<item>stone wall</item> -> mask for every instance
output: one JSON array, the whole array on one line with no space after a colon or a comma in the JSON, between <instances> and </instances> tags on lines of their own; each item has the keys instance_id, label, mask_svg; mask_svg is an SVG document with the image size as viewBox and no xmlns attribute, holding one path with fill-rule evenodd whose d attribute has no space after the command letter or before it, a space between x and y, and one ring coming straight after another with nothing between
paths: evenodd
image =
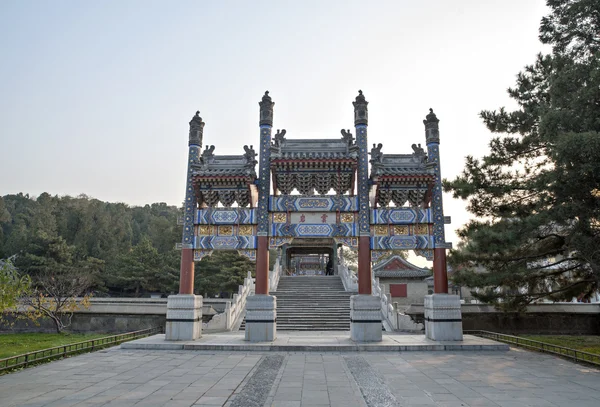
<instances>
[{"instance_id":1,"label":"stone wall","mask_svg":"<svg viewBox=\"0 0 600 407\"><path fill-rule=\"evenodd\" d=\"M165 326L166 322L166 315L137 314L98 314L97 313L75 313L72 318L72 325L66 329L70 332L83 333L89 332L100 333L122 333L135 331L160 326ZM0 333L17 332L34 332L55 333L55 327L51 320L46 318L38 320L38 325L26 320L19 320L15 321L11 318L7 318L7 323L0 325Z\"/></svg>"},{"instance_id":2,"label":"stone wall","mask_svg":"<svg viewBox=\"0 0 600 407\"><path fill-rule=\"evenodd\" d=\"M600 335L600 304L576 304L566 303L564 304L538 304L529 306L526 313L506 313L496 310L493 306L485 304L463 304L461 308L463 323L463 330L482 330L510 334L566 334L589 335ZM422 304L412 304L406 312L417 322L423 322L424 317Z\"/></svg>"},{"instance_id":3,"label":"stone wall","mask_svg":"<svg viewBox=\"0 0 600 407\"><path fill-rule=\"evenodd\" d=\"M88 309L81 309L75 312L72 319L72 323L67 331L76 332L122 333L161 326L165 327L166 321L167 299L133 298L92 298ZM8 317L6 323L0 325L0 333L7 332L55 332L54 324L48 319L39 319L36 324L30 321L18 320ZM209 298L203 300L203 322L207 323L216 315L217 319L222 318L227 311L231 311L231 303L237 299L221 299ZM210 326L202 328L208 332L212 331Z\"/></svg>"}]
</instances>

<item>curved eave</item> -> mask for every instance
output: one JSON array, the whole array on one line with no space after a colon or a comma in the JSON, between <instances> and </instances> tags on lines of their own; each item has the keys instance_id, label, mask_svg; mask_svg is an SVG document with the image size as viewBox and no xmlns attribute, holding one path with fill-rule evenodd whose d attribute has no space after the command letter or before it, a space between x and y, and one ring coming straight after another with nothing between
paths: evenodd
<instances>
[{"instance_id":1,"label":"curved eave","mask_svg":"<svg viewBox=\"0 0 600 407\"><path fill-rule=\"evenodd\" d=\"M348 164L356 166L358 165L358 159L344 158L324 158L322 159L316 158L312 159L271 159L271 167L280 165L287 166L297 164L320 164L324 163L343 164Z\"/></svg>"},{"instance_id":2,"label":"curved eave","mask_svg":"<svg viewBox=\"0 0 600 407\"><path fill-rule=\"evenodd\" d=\"M192 177L192 182L195 184L199 183L212 182L228 183L229 182L238 182L242 181L249 184L253 184L256 178L249 176L221 176L217 175L211 176L212 175L205 176L201 176L197 175Z\"/></svg>"},{"instance_id":3,"label":"curved eave","mask_svg":"<svg viewBox=\"0 0 600 407\"><path fill-rule=\"evenodd\" d=\"M371 177L373 181L377 183L384 182L394 182L394 181L398 182L421 181L427 181L434 182L436 176L427 174L421 175L375 175Z\"/></svg>"}]
</instances>

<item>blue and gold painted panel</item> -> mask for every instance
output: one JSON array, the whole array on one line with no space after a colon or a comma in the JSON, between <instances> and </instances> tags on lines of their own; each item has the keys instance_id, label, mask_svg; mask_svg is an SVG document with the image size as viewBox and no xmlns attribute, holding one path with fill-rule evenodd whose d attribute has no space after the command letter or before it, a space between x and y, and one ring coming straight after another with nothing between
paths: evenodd
<instances>
[{"instance_id":1,"label":"blue and gold painted panel","mask_svg":"<svg viewBox=\"0 0 600 407\"><path fill-rule=\"evenodd\" d=\"M252 236L256 235L256 225L241 225L196 225L195 228L196 228L195 235L198 236Z\"/></svg>"},{"instance_id":2,"label":"blue and gold painted panel","mask_svg":"<svg viewBox=\"0 0 600 407\"><path fill-rule=\"evenodd\" d=\"M426 223L434 223L430 209L410 208L405 208L371 209L371 224L403 224Z\"/></svg>"},{"instance_id":3,"label":"blue and gold painted panel","mask_svg":"<svg viewBox=\"0 0 600 407\"><path fill-rule=\"evenodd\" d=\"M272 223L270 236L289 237L329 237L340 236L347 237L356 236L357 231L355 223L337 224L328 224L324 223L316 224L307 223L299 224L294 224Z\"/></svg>"},{"instance_id":4,"label":"blue and gold painted panel","mask_svg":"<svg viewBox=\"0 0 600 407\"><path fill-rule=\"evenodd\" d=\"M256 236L195 236L194 246L196 249L215 250L256 249Z\"/></svg>"},{"instance_id":5,"label":"blue and gold painted panel","mask_svg":"<svg viewBox=\"0 0 600 407\"><path fill-rule=\"evenodd\" d=\"M252 208L216 208L214 209L202 209L197 211L196 214L195 224L252 224L257 224L256 209Z\"/></svg>"},{"instance_id":6,"label":"blue and gold painted panel","mask_svg":"<svg viewBox=\"0 0 600 407\"><path fill-rule=\"evenodd\" d=\"M428 235L432 234L432 225L428 224L400 225L386 224L378 224L374 225L371 225L371 236L393 236L398 235L402 236L417 235Z\"/></svg>"},{"instance_id":7,"label":"blue and gold painted panel","mask_svg":"<svg viewBox=\"0 0 600 407\"><path fill-rule=\"evenodd\" d=\"M326 223L330 224L335 223L354 223L356 219L354 212L338 212L316 211L295 211L291 212L270 212L270 223Z\"/></svg>"},{"instance_id":8,"label":"blue and gold painted panel","mask_svg":"<svg viewBox=\"0 0 600 407\"><path fill-rule=\"evenodd\" d=\"M397 250L420 249L434 248L434 236L418 235L416 236L375 236L370 238L371 242L371 250Z\"/></svg>"},{"instance_id":9,"label":"blue and gold painted panel","mask_svg":"<svg viewBox=\"0 0 600 407\"><path fill-rule=\"evenodd\" d=\"M358 211L358 198L347 196L332 196L322 197L312 196L308 197L304 196L270 196L269 203L269 210L273 212L304 211L324 211L328 212L332 211L347 212L353 212Z\"/></svg>"}]
</instances>

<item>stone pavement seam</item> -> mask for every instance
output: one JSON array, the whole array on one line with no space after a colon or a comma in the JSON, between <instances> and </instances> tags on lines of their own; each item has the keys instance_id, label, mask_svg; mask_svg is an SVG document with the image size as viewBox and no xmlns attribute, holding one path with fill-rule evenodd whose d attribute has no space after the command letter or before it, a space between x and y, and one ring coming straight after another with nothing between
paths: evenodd
<instances>
[{"instance_id":1,"label":"stone pavement seam","mask_svg":"<svg viewBox=\"0 0 600 407\"><path fill-rule=\"evenodd\" d=\"M264 356L262 360L242 390L236 396L230 404L231 407L263 407L269 395L279 371L283 365L284 355L278 354Z\"/></svg>"},{"instance_id":2,"label":"stone pavement seam","mask_svg":"<svg viewBox=\"0 0 600 407\"><path fill-rule=\"evenodd\" d=\"M367 406L367 404L363 396L359 386L351 372L347 364L344 359L344 363L342 363L342 368L346 375L348 379L352 389L353 393L358 399L362 401L362 406Z\"/></svg>"},{"instance_id":3,"label":"stone pavement seam","mask_svg":"<svg viewBox=\"0 0 600 407\"><path fill-rule=\"evenodd\" d=\"M264 406L269 406L273 403L274 397L283 376L283 373L287 364L288 359L287 355L288 354L284 355L284 359L275 379L268 396L265 403L264 402Z\"/></svg>"},{"instance_id":4,"label":"stone pavement seam","mask_svg":"<svg viewBox=\"0 0 600 407\"><path fill-rule=\"evenodd\" d=\"M360 389L364 399L368 407L383 407L400 406L400 404L378 372L374 370L366 360L361 356L344 356L344 360L357 383Z\"/></svg>"}]
</instances>

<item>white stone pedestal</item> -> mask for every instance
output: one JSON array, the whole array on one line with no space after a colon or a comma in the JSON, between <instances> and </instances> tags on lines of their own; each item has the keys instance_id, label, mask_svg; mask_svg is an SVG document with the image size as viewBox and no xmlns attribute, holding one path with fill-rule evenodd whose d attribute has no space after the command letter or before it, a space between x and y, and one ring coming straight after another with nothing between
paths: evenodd
<instances>
[{"instance_id":1,"label":"white stone pedestal","mask_svg":"<svg viewBox=\"0 0 600 407\"><path fill-rule=\"evenodd\" d=\"M168 297L167 308L165 336L165 340L176 341L185 341L197 339L201 337L202 329L202 296L198 296L191 294L180 294L176 295L172 295Z\"/></svg>"},{"instance_id":2,"label":"white stone pedestal","mask_svg":"<svg viewBox=\"0 0 600 407\"><path fill-rule=\"evenodd\" d=\"M351 337L354 342L378 342L382 341L382 319L381 302L380 298L370 295L353 295L350 300Z\"/></svg>"},{"instance_id":3,"label":"white stone pedestal","mask_svg":"<svg viewBox=\"0 0 600 407\"><path fill-rule=\"evenodd\" d=\"M440 294L425 295L424 304L425 330L427 338L437 341L462 341L463 339L460 297L458 295Z\"/></svg>"},{"instance_id":4,"label":"white stone pedestal","mask_svg":"<svg viewBox=\"0 0 600 407\"><path fill-rule=\"evenodd\" d=\"M276 296L264 295L258 295L248 296L246 302L245 331L245 340L252 342L270 342L276 340Z\"/></svg>"}]
</instances>

